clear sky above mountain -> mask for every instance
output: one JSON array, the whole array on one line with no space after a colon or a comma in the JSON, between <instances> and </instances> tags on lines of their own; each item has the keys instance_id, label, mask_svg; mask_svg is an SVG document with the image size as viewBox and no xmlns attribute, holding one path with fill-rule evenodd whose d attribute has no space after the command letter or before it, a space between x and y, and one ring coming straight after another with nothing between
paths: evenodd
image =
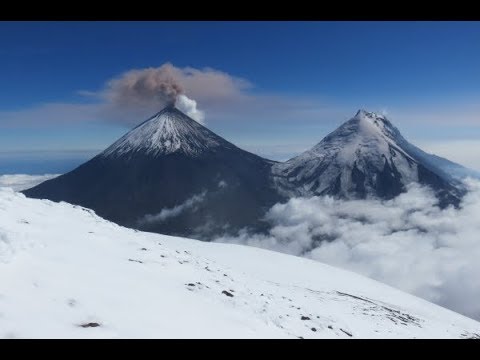
<instances>
[{"instance_id":1,"label":"clear sky above mountain","mask_svg":"<svg viewBox=\"0 0 480 360\"><path fill-rule=\"evenodd\" d=\"M44 160L54 155L81 151L91 154L106 147L131 126L144 120L143 113L128 118L126 113L117 121L103 110L108 82L133 69L157 68L168 62L185 73L185 68L194 68L198 78L209 78L222 74L222 83L205 81L206 97L197 89L188 94L205 114L206 125L220 135L246 149L277 159L288 158L311 146L361 108L386 113L408 139L420 146L468 166L480 168L480 161L470 154L480 151L480 109L478 84L480 79L480 22L33 22L2 22L0 26L0 151L0 173L2 159L11 159L20 154L45 152ZM227 98L222 88L215 93L211 88L226 82L230 92Z\"/></svg>"}]
</instances>

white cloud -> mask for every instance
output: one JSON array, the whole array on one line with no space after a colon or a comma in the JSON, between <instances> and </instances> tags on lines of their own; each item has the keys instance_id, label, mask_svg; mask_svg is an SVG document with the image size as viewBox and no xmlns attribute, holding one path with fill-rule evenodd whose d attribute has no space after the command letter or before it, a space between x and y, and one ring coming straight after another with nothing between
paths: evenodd
<instances>
[{"instance_id":1,"label":"white cloud","mask_svg":"<svg viewBox=\"0 0 480 360\"><path fill-rule=\"evenodd\" d=\"M16 191L21 191L30 188L39 184L45 181L59 176L58 174L33 175L21 174L15 174L11 175L0 175L0 187L7 187L11 188Z\"/></svg>"},{"instance_id":2,"label":"white cloud","mask_svg":"<svg viewBox=\"0 0 480 360\"><path fill-rule=\"evenodd\" d=\"M179 215L184 211L192 208L196 206L196 205L204 200L207 191L202 192L202 193L194 195L185 201L181 204L177 205L172 208L166 208L162 209L159 213L155 214L146 214L143 218L139 220L139 224L161 223L170 218L175 217Z\"/></svg>"},{"instance_id":3,"label":"white cloud","mask_svg":"<svg viewBox=\"0 0 480 360\"><path fill-rule=\"evenodd\" d=\"M440 209L434 196L428 189L413 185L408 192L388 201L370 200L338 200L327 197L299 198L292 199L286 203L273 206L265 217L273 227L268 234L250 234L243 232L237 237L220 238L216 241L242 243L307 257L358 272L474 318L480 319L480 245L480 183L471 180L467 183L470 189L459 209L450 208Z\"/></svg>"}]
</instances>

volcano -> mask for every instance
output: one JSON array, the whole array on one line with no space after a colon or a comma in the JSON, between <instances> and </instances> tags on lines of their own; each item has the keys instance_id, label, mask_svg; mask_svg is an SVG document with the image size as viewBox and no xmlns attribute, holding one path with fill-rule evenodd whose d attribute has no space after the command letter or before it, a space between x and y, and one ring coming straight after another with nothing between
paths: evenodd
<instances>
[{"instance_id":1,"label":"volcano","mask_svg":"<svg viewBox=\"0 0 480 360\"><path fill-rule=\"evenodd\" d=\"M464 193L459 179L470 171L462 166L434 155L429 154L408 142L394 125L385 116L359 109L356 115L327 136L319 143L309 150L283 163L275 164L272 169L276 185L280 192L289 197L299 196L329 195L341 198L373 198L390 199L405 191L410 183L419 183L428 186L433 189L440 200L440 205L457 204Z\"/></svg>"},{"instance_id":2,"label":"volcano","mask_svg":"<svg viewBox=\"0 0 480 360\"><path fill-rule=\"evenodd\" d=\"M198 123L173 106L167 107L133 129L97 156L70 172L25 191L25 196L67 202L92 209L100 216L121 225L147 231L207 239L214 234L233 232L246 226L260 229L263 225L260 219L266 210L282 198L272 186L271 168L276 163L260 157L237 147Z\"/></svg>"},{"instance_id":3,"label":"volcano","mask_svg":"<svg viewBox=\"0 0 480 360\"><path fill-rule=\"evenodd\" d=\"M70 172L24 191L28 197L67 202L92 209L100 216L121 225L145 231L209 240L219 235L234 234L244 228L255 232L267 230L269 226L264 217L267 210L277 203L292 197L328 195L340 198L373 198L390 199L406 191L410 183L418 183L429 186L439 198L441 206L458 205L465 191L460 179L471 172L462 166L423 151L406 140L395 126L383 115L361 110L311 149L283 163L274 162L240 149L192 119L170 104L164 109L130 131L97 156Z\"/></svg>"}]
</instances>

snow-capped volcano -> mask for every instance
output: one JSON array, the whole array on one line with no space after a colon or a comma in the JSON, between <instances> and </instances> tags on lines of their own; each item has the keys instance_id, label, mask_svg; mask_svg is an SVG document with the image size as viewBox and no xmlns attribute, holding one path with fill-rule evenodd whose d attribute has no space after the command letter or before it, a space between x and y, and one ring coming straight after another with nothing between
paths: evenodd
<instances>
[{"instance_id":1,"label":"snow-capped volcano","mask_svg":"<svg viewBox=\"0 0 480 360\"><path fill-rule=\"evenodd\" d=\"M404 191L408 183L417 182L433 187L447 203L454 202L461 194L461 190L453 174L462 167L439 157L425 153L404 139L400 132L385 116L359 109L356 115L327 136L311 149L284 163L277 164L272 168L276 183L283 192L289 195L335 195L343 197L362 197L374 196L384 198L391 198Z\"/></svg>"},{"instance_id":2,"label":"snow-capped volcano","mask_svg":"<svg viewBox=\"0 0 480 360\"><path fill-rule=\"evenodd\" d=\"M161 111L156 114L130 131L104 151L101 155L103 157L109 157L132 156L136 153L140 153L153 156L159 156L174 153L182 153L189 156L199 156L204 153L214 151L220 148L234 149L235 146L212 132L183 113L172 105L169 105Z\"/></svg>"},{"instance_id":3,"label":"snow-capped volcano","mask_svg":"<svg viewBox=\"0 0 480 360\"><path fill-rule=\"evenodd\" d=\"M65 201L92 209L101 216L122 225L149 231L206 238L210 234L231 231L247 226L256 226L266 209L278 201L279 196L272 186L271 168L274 163L239 148L211 131L172 106L168 107L134 128L99 155L70 172L23 192L29 197L49 199L55 201Z\"/></svg>"}]
</instances>

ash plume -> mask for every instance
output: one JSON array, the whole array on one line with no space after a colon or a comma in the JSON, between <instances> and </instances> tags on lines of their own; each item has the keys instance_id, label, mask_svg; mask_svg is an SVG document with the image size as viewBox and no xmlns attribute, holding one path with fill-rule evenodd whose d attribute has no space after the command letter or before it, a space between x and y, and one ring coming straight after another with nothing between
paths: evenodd
<instances>
[{"instance_id":1,"label":"ash plume","mask_svg":"<svg viewBox=\"0 0 480 360\"><path fill-rule=\"evenodd\" d=\"M120 117L126 113L133 118L147 116L167 106L176 106L182 111L195 120L203 124L204 118L204 113L197 109L197 102L186 95L184 85L185 81L183 71L168 63L156 68L151 68L131 70L109 81L103 94L109 105L107 111L113 112L115 118Z\"/></svg>"},{"instance_id":2,"label":"ash plume","mask_svg":"<svg viewBox=\"0 0 480 360\"><path fill-rule=\"evenodd\" d=\"M175 68L169 64L165 64L158 68L150 68L139 70L131 70L112 80L107 84L107 89L106 96L112 104L121 107L151 106L154 105L160 107L174 104L178 96L184 92L183 88L176 78Z\"/></svg>"}]
</instances>

